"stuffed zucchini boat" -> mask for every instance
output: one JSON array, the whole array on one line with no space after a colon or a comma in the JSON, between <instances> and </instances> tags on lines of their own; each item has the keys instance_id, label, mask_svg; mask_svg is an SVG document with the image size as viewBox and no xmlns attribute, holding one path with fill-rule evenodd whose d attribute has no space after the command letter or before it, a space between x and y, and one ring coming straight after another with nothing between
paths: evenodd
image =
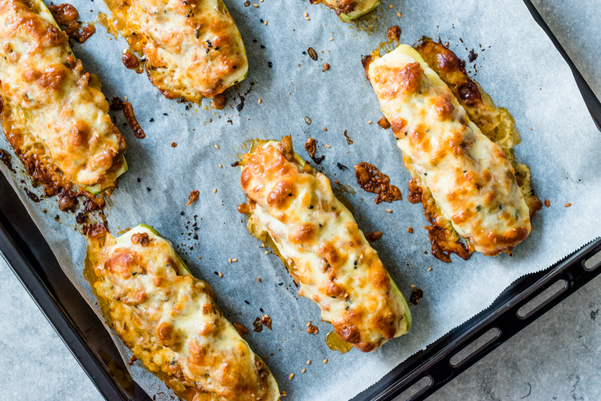
<instances>
[{"instance_id":1,"label":"stuffed zucchini boat","mask_svg":"<svg viewBox=\"0 0 601 401\"><path fill-rule=\"evenodd\" d=\"M244 44L233 19L222 0L104 0L112 13L112 23L128 42L133 51L143 56L144 68L152 84L159 89L164 96L170 99L176 98L191 102L199 102L204 97L212 97L221 93L227 88L244 80L249 69ZM124 63L129 64L128 58L124 57ZM133 68L139 63L134 59Z\"/></svg>"},{"instance_id":2,"label":"stuffed zucchini boat","mask_svg":"<svg viewBox=\"0 0 601 401\"><path fill-rule=\"evenodd\" d=\"M342 21L347 22L358 18L376 9L380 3L380 0L311 0L311 4L322 3L335 11Z\"/></svg>"},{"instance_id":3,"label":"stuffed zucchini boat","mask_svg":"<svg viewBox=\"0 0 601 401\"><path fill-rule=\"evenodd\" d=\"M264 362L258 357L217 307L213 290L206 282L194 278L168 241L162 238L152 227L141 225L116 238L106 231L98 228L88 235L88 246L84 272L97 298L101 309L109 324L132 352L134 360L140 360L144 367L157 376L183 400L192 401L206 400L267 401L278 401L280 396L277 384Z\"/></svg>"},{"instance_id":4,"label":"stuffed zucchini boat","mask_svg":"<svg viewBox=\"0 0 601 401\"><path fill-rule=\"evenodd\" d=\"M504 252L511 253L512 248L527 238L531 230L530 211L516 179L515 172L503 148L484 135L478 126L471 121L466 111L443 80L432 70L416 50L406 45L400 45L397 49L382 57L376 52L364 59L367 76L379 100L382 111L391 125L399 147L403 152L403 160L412 175L410 200L416 202L421 200L433 227L429 228L434 251L435 241L443 251L454 252L466 260L474 250L492 256ZM467 243L460 242L462 237Z\"/></svg>"},{"instance_id":5,"label":"stuffed zucchini boat","mask_svg":"<svg viewBox=\"0 0 601 401\"><path fill-rule=\"evenodd\" d=\"M411 315L404 297L384 267L377 253L369 244L349 210L335 197L327 177L314 169L293 152L291 137L287 136L280 141L255 141L251 151L245 154L240 164L242 169L241 185L247 196L248 203L239 206L239 211L248 215L248 228L252 235L266 242L267 238L285 264L296 283L300 284L299 295L310 299L320 306L322 320L332 324L337 334L343 341L364 352L373 351L390 339L406 334L411 325Z\"/></svg>"},{"instance_id":6,"label":"stuffed zucchini boat","mask_svg":"<svg viewBox=\"0 0 601 401\"><path fill-rule=\"evenodd\" d=\"M108 114L109 104L100 90L100 83L96 77L85 71L80 60L75 58L69 46L67 35L60 30L42 0L5 0L0 3L0 80L1 120L4 134L29 173L35 180L43 184L48 195L53 195L65 191L79 192L90 196L104 191L108 193L115 187L117 178L127 170L124 154L127 145Z\"/></svg>"}]
</instances>

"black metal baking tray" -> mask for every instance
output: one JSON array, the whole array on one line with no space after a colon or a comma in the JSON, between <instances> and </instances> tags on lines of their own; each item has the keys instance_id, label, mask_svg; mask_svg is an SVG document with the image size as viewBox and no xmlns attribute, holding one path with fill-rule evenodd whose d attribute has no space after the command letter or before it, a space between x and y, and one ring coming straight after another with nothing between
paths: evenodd
<instances>
[{"instance_id":1,"label":"black metal baking tray","mask_svg":"<svg viewBox=\"0 0 601 401\"><path fill-rule=\"evenodd\" d=\"M424 399L574 292L601 272L601 268L592 270L584 263L601 250L600 238L547 270L521 278L504 291L493 305L396 367L376 384L353 399L387 401L413 390L413 386L427 378L427 384L409 398L413 401ZM13 271L100 392L109 401L146 401L151 399L131 378L110 336L93 311L63 272L48 245L5 177L0 174L0 250ZM597 127L601 130L601 104L529 0L524 0L534 18L551 39L572 70L580 91ZM491 329L498 329L497 334L460 363L452 365L450 359ZM517 311L557 282L561 283L559 291L524 317L518 316Z\"/></svg>"}]
</instances>

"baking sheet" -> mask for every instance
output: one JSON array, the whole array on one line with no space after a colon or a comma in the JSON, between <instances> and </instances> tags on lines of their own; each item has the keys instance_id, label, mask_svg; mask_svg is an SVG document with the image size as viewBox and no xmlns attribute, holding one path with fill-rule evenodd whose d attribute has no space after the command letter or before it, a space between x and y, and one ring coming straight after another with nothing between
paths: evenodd
<instances>
[{"instance_id":1,"label":"baking sheet","mask_svg":"<svg viewBox=\"0 0 601 401\"><path fill-rule=\"evenodd\" d=\"M164 99L145 77L123 67L120 60L125 41L113 38L97 23L97 33L85 44L73 48L88 70L99 75L107 98L128 96L148 137L136 139L120 114L113 114L128 143L127 157L130 169L121 179L105 210L113 234L143 222L152 225L175 245L196 276L209 282L217 293L219 305L231 320L252 329L253 319L266 313L273 319L273 329L244 336L258 355L268 355L266 362L290 400L346 400L370 386L399 363L490 305L500 292L520 276L545 268L601 234L598 215L601 205L601 134L595 129L568 68L520 0L507 0L495 2L414 0L384 2L378 10L373 33L340 21L332 10L304 1L265 1L256 8L238 0L226 2L245 40L250 65L249 76L238 88L228 90L229 104L223 112L210 109L208 101L191 107ZM507 107L515 118L523 138L515 153L531 167L536 195L552 203L533 219L534 231L512 256L484 257L476 253L467 263L454 256L452 265L444 264L431 257L422 207L406 202L408 175L390 130L381 130L375 123L381 115L376 97L364 76L360 58L385 40L386 29L396 23L402 28L401 42L412 44L424 35L450 42L450 48L465 60L471 48L480 56L469 68L499 106ZM243 144L250 138L277 138L291 134L297 152L307 159L303 144L311 136L319 141L317 154L327 156L318 168L343 184L363 232L381 230L385 236L373 245L407 298L413 284L423 289L426 296L412 310L414 321L410 334L391 341L374 353L364 355L355 350L344 355L329 350L323 339L332 326L319 322L319 307L295 294L297 290L277 256L265 252L246 230L246 219L235 210L245 197L239 186L239 169L229 167L243 151ZM86 242L75 228L75 215L58 212L55 198L35 204L24 195L23 186L41 195L27 179L22 184L23 168L15 157L16 177L1 164L68 276L91 304L96 304L82 273ZM378 166L404 193L404 201L379 205L356 185L352 166L364 160ZM166 387L135 363L131 375L157 400L171 399ZM83 21L95 21L98 11L108 12L102 2L73 1ZM187 195L194 189L200 190L199 200L186 208ZM317 336L305 332L309 320L320 328ZM320 58L315 62L305 53L312 46ZM243 110L237 112L240 96L245 98ZM340 170L335 163L347 165L351 170ZM9 148L4 138L0 139L0 148ZM130 356L117 339L126 359ZM353 144L346 144L345 129ZM326 61L332 68L322 73Z\"/></svg>"}]
</instances>

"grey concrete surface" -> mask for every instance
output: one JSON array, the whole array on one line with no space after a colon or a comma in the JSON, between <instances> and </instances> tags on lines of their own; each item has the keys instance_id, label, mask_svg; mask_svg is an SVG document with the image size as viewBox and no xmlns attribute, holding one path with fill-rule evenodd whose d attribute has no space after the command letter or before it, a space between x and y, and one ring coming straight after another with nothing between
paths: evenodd
<instances>
[{"instance_id":1,"label":"grey concrete surface","mask_svg":"<svg viewBox=\"0 0 601 401\"><path fill-rule=\"evenodd\" d=\"M450 400L601 400L601 313L601 279L596 279L430 397L429 401ZM101 400L102 397L51 327L2 259L0 261L0 331L0 400L18 401L23 400ZM533 0L537 7L596 93L601 98L601 0Z\"/></svg>"}]
</instances>

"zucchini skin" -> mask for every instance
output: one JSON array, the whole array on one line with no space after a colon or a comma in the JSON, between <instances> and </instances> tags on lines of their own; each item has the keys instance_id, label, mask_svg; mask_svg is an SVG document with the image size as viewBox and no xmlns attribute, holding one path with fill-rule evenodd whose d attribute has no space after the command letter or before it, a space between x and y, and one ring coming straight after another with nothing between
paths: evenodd
<instances>
[{"instance_id":1,"label":"zucchini skin","mask_svg":"<svg viewBox=\"0 0 601 401\"><path fill-rule=\"evenodd\" d=\"M106 231L88 238L84 275L91 285L102 312L109 324L141 363L159 378L181 398L187 401L215 397L221 400L248 401L252 400L275 401L279 399L279 390L271 372L259 357L255 355L230 322L225 319L214 301L215 295L211 287L205 282L194 278L187 267L168 241L162 238L153 227L143 224L116 238ZM236 378L232 383L227 377ZM223 366L230 366L223 372Z\"/></svg>"},{"instance_id":2,"label":"zucchini skin","mask_svg":"<svg viewBox=\"0 0 601 401\"><path fill-rule=\"evenodd\" d=\"M296 282L300 284L299 295L310 299L320 307L322 320L331 323L340 338L363 352L374 351L387 341L404 334L409 330L412 321L410 311L402 294L384 267L376 252L368 243L348 209L334 196L328 179L294 153L290 137L285 137L280 141L257 141L249 153L245 154L240 164L242 168L241 185L247 196L248 204L238 208L249 214L248 225L250 233L273 246Z\"/></svg>"}]
</instances>

